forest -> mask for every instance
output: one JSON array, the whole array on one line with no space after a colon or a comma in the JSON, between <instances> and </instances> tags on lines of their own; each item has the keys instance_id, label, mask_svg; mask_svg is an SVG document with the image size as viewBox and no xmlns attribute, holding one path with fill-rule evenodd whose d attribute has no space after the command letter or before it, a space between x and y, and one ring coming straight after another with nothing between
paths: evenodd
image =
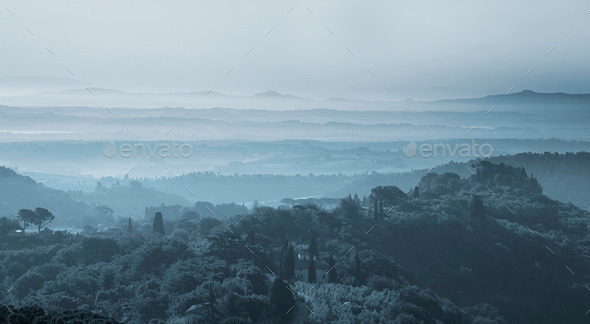
<instances>
[{"instance_id":1,"label":"forest","mask_svg":"<svg viewBox=\"0 0 590 324\"><path fill-rule=\"evenodd\" d=\"M87 224L82 230L50 230L52 221L60 215L49 208L21 209L12 217L0 217L0 287L5 292L0 299L0 320L11 323L60 323L67 320L96 323L314 323L337 322L374 323L545 323L586 321L590 238L589 233L590 213L573 205L553 200L543 194L545 186L524 168L479 160L468 166L471 176L463 177L455 173L430 171L409 191L390 185L376 186L367 191L353 191L341 198L327 201L287 199L277 208L256 204L249 208L236 204L225 206L203 203L188 207L168 206L145 208L143 217L119 220L119 225L103 230ZM28 226L36 230L22 232Z\"/></svg>"}]
</instances>

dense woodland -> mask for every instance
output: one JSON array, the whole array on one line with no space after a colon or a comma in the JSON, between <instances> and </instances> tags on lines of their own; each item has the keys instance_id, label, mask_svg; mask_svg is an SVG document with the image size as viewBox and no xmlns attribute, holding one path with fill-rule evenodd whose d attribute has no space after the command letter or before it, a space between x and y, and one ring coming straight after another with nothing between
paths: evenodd
<instances>
[{"instance_id":1,"label":"dense woodland","mask_svg":"<svg viewBox=\"0 0 590 324\"><path fill-rule=\"evenodd\" d=\"M14 217L21 208L33 209L41 206L59 215L52 224L61 228L89 226L109 226L118 224L104 221L112 218L108 209L94 209L86 215L87 211L94 205L108 207L116 218L139 218L144 216L146 207L160 208L162 204L169 206L195 207L195 197L208 207L234 203L251 208L255 200L259 200L260 204L277 207L291 198L300 204L319 203L322 208L332 209L340 203L333 197L341 197L357 192L361 197L367 195L373 187L393 185L406 192L418 183L429 169L425 169L404 173L380 173L376 172L354 175L305 175L297 176L275 175L221 175L209 172L193 173L175 177L130 179L103 178L92 183L89 191L75 190L65 191L53 189L4 167L0 167L0 180L4 185L0 187L0 216ZM552 199L571 203L589 211L587 182L590 182L590 153L581 152L564 154L550 153L522 153L514 155L493 157L489 160L494 163L503 163L517 167L523 167L543 185L543 193ZM466 178L473 174L466 167L478 161L468 163L451 163L435 166L430 172L441 173L451 172ZM218 216L229 217L245 213L232 207L219 211ZM202 214L208 211L204 208L196 208ZM85 215L81 220L80 214Z\"/></svg>"},{"instance_id":2,"label":"dense woodland","mask_svg":"<svg viewBox=\"0 0 590 324\"><path fill-rule=\"evenodd\" d=\"M336 201L286 199L280 209L256 205L249 210L240 205L221 206L204 204L187 207L173 206L144 210L144 219L118 219L120 226L102 231L88 224L82 232L44 230L49 216L44 210L24 209L12 217L0 219L0 287L5 292L0 299L0 318L13 324L33 321L58 323L65 318L93 322L174 323L324 322L391 323L525 323L585 322L589 299L587 290L590 250L589 213L573 205L552 200L543 194L545 186L523 168L488 162L478 162L468 167L474 173L465 178L453 173L428 172L410 192L391 185L377 186L366 192L358 191ZM330 266L327 283L317 283L318 278L301 281L293 276L297 251L305 251ZM34 226L36 233L16 233L25 226ZM235 215L221 218L217 212Z\"/></svg>"}]
</instances>

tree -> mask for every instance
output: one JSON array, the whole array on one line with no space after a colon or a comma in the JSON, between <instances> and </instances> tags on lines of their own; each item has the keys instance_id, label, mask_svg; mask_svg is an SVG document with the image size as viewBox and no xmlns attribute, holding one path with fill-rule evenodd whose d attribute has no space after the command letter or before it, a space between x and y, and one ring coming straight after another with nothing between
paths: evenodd
<instances>
[{"instance_id":1,"label":"tree","mask_svg":"<svg viewBox=\"0 0 590 324\"><path fill-rule=\"evenodd\" d=\"M360 285L362 281L361 270L361 263L360 258L358 254L358 251L356 251L355 254L354 273L355 283L356 285Z\"/></svg>"},{"instance_id":2,"label":"tree","mask_svg":"<svg viewBox=\"0 0 590 324\"><path fill-rule=\"evenodd\" d=\"M284 319L288 318L290 313L291 314L293 313L288 311L295 305L294 297L287 283L277 277L274 281L272 286L270 300L271 304L275 311L275 313L279 315Z\"/></svg>"},{"instance_id":3,"label":"tree","mask_svg":"<svg viewBox=\"0 0 590 324\"><path fill-rule=\"evenodd\" d=\"M282 262L282 266L281 270L280 275L284 280L292 280L294 277L295 259L293 246L289 245L284 254L284 257Z\"/></svg>"},{"instance_id":4,"label":"tree","mask_svg":"<svg viewBox=\"0 0 590 324\"><path fill-rule=\"evenodd\" d=\"M197 222L200 218L200 214L198 212L194 211L187 211L182 215L182 219L197 220Z\"/></svg>"},{"instance_id":5,"label":"tree","mask_svg":"<svg viewBox=\"0 0 590 324\"><path fill-rule=\"evenodd\" d=\"M374 205L374 218L375 220L379 220L379 216L378 201L377 199L373 199Z\"/></svg>"},{"instance_id":6,"label":"tree","mask_svg":"<svg viewBox=\"0 0 590 324\"><path fill-rule=\"evenodd\" d=\"M0 234L5 234L11 232L13 232L22 228L17 220L13 219L8 219L7 217L3 217L1 218L0 219Z\"/></svg>"},{"instance_id":7,"label":"tree","mask_svg":"<svg viewBox=\"0 0 590 324\"><path fill-rule=\"evenodd\" d=\"M384 204L394 205L400 200L408 198L406 194L396 186L378 186L372 189L369 199L374 202L375 210L375 218L380 219L384 216L383 209Z\"/></svg>"},{"instance_id":8,"label":"tree","mask_svg":"<svg viewBox=\"0 0 590 324\"><path fill-rule=\"evenodd\" d=\"M313 257L310 261L308 268L308 281L311 283L315 283L316 281L316 268L314 260L313 261Z\"/></svg>"},{"instance_id":9,"label":"tree","mask_svg":"<svg viewBox=\"0 0 590 324\"><path fill-rule=\"evenodd\" d=\"M33 210L25 209L20 209L18 212L17 217L18 221L23 223L22 227L24 231L32 222L32 220L36 218L35 212Z\"/></svg>"},{"instance_id":10,"label":"tree","mask_svg":"<svg viewBox=\"0 0 590 324\"><path fill-rule=\"evenodd\" d=\"M129 217L128 222L127 232L129 233L133 232L132 222L131 217Z\"/></svg>"},{"instance_id":11,"label":"tree","mask_svg":"<svg viewBox=\"0 0 590 324\"><path fill-rule=\"evenodd\" d=\"M371 194L375 199L384 201L386 203L391 204L395 202L400 199L404 199L407 197L405 192L395 186L378 186L370 190Z\"/></svg>"},{"instance_id":12,"label":"tree","mask_svg":"<svg viewBox=\"0 0 590 324\"><path fill-rule=\"evenodd\" d=\"M541 184L538 181L533 175L532 172L530 177L525 179L524 184L523 186L525 191L527 191L531 193L537 193L541 194L543 191Z\"/></svg>"},{"instance_id":13,"label":"tree","mask_svg":"<svg viewBox=\"0 0 590 324\"><path fill-rule=\"evenodd\" d=\"M156 212L154 219L153 226L153 233L156 233L161 235L165 235L163 220L163 217L161 212Z\"/></svg>"},{"instance_id":14,"label":"tree","mask_svg":"<svg viewBox=\"0 0 590 324\"><path fill-rule=\"evenodd\" d=\"M354 203L355 201L355 204L360 205L361 203L357 193L356 192L353 198Z\"/></svg>"},{"instance_id":15,"label":"tree","mask_svg":"<svg viewBox=\"0 0 590 324\"><path fill-rule=\"evenodd\" d=\"M200 235L205 237L205 236L209 235L212 229L222 224L222 222L215 218L210 217L206 217L206 218L201 219L199 223L199 227L198 231Z\"/></svg>"},{"instance_id":16,"label":"tree","mask_svg":"<svg viewBox=\"0 0 590 324\"><path fill-rule=\"evenodd\" d=\"M417 186L414 187L413 197L416 198L420 198L419 187Z\"/></svg>"},{"instance_id":17,"label":"tree","mask_svg":"<svg viewBox=\"0 0 590 324\"><path fill-rule=\"evenodd\" d=\"M23 229L29 226L27 225L33 224L37 226L39 233L41 229L55 219L55 217L48 209L38 207L35 211L27 209L23 209L19 210L17 218L19 221L23 222Z\"/></svg>"},{"instance_id":18,"label":"tree","mask_svg":"<svg viewBox=\"0 0 590 324\"><path fill-rule=\"evenodd\" d=\"M248 244L253 245L255 245L256 241L255 236L255 234L252 229L248 232L247 239Z\"/></svg>"},{"instance_id":19,"label":"tree","mask_svg":"<svg viewBox=\"0 0 590 324\"><path fill-rule=\"evenodd\" d=\"M350 194L349 196L341 200L339 209L343 217L348 219L351 220L356 220L360 219L361 213L361 208L359 204L355 203L355 201L351 198Z\"/></svg>"},{"instance_id":20,"label":"tree","mask_svg":"<svg viewBox=\"0 0 590 324\"><path fill-rule=\"evenodd\" d=\"M309 246L308 247L308 251L310 255L310 259L311 257L313 259L315 255L316 257L320 254L319 253L315 236L312 233L312 235Z\"/></svg>"},{"instance_id":21,"label":"tree","mask_svg":"<svg viewBox=\"0 0 590 324\"><path fill-rule=\"evenodd\" d=\"M338 281L337 276L337 271L335 267L335 261L332 254L331 254L329 259L328 282L332 283L336 283Z\"/></svg>"},{"instance_id":22,"label":"tree","mask_svg":"<svg viewBox=\"0 0 590 324\"><path fill-rule=\"evenodd\" d=\"M233 262L240 259L249 259L252 255L248 249L244 248L244 242L241 237L219 227L211 231L211 233L207 237L207 241L209 242L207 250L209 255L215 256L220 259L231 261Z\"/></svg>"},{"instance_id":23,"label":"tree","mask_svg":"<svg viewBox=\"0 0 590 324\"><path fill-rule=\"evenodd\" d=\"M35 225L37 225L38 231L39 232L40 232L42 228L49 224L49 223L55 219L55 217L49 210L44 208L39 207L35 209L35 213L37 217L31 222Z\"/></svg>"},{"instance_id":24,"label":"tree","mask_svg":"<svg viewBox=\"0 0 590 324\"><path fill-rule=\"evenodd\" d=\"M279 275L283 275L284 268L283 265L284 260L285 262L287 251L288 253L289 244L287 239L285 239L281 248L280 258L279 263Z\"/></svg>"},{"instance_id":25,"label":"tree","mask_svg":"<svg viewBox=\"0 0 590 324\"><path fill-rule=\"evenodd\" d=\"M104 206L97 206L95 209L96 214L98 219L100 223L106 224L110 224L114 223L114 220L113 211L111 208Z\"/></svg>"},{"instance_id":26,"label":"tree","mask_svg":"<svg viewBox=\"0 0 590 324\"><path fill-rule=\"evenodd\" d=\"M473 194L470 203L470 208L471 218L474 219L484 219L485 217L485 210L482 199L477 195Z\"/></svg>"}]
</instances>

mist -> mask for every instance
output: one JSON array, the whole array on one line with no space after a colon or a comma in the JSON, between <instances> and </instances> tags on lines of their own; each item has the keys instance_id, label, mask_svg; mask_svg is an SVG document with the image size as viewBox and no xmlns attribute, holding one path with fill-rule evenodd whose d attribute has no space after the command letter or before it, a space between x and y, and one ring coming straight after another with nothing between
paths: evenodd
<instances>
[{"instance_id":1,"label":"mist","mask_svg":"<svg viewBox=\"0 0 590 324\"><path fill-rule=\"evenodd\" d=\"M266 1L235 2L75 1L67 0L22 2L7 0L0 9L0 257L0 323L460 323L583 323L588 321L590 252L590 104L588 2L510 1L434 1L285 3Z\"/></svg>"}]
</instances>

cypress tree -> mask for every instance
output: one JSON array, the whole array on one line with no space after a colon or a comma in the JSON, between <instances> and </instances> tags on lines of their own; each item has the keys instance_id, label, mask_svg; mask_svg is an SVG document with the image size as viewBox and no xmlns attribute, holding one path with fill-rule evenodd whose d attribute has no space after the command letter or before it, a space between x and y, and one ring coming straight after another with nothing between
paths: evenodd
<instances>
[{"instance_id":1,"label":"cypress tree","mask_svg":"<svg viewBox=\"0 0 590 324\"><path fill-rule=\"evenodd\" d=\"M360 200L357 193L355 193L353 200L356 205L360 205Z\"/></svg>"},{"instance_id":2,"label":"cypress tree","mask_svg":"<svg viewBox=\"0 0 590 324\"><path fill-rule=\"evenodd\" d=\"M290 246L286 254L286 259L284 262L285 273L284 274L284 279L289 280L290 280L294 279L295 269L294 271L295 265L295 261L294 250L293 246Z\"/></svg>"},{"instance_id":3,"label":"cypress tree","mask_svg":"<svg viewBox=\"0 0 590 324\"><path fill-rule=\"evenodd\" d=\"M251 230L248 232L247 241L250 245L254 245L256 243L255 236L254 232Z\"/></svg>"},{"instance_id":4,"label":"cypress tree","mask_svg":"<svg viewBox=\"0 0 590 324\"><path fill-rule=\"evenodd\" d=\"M310 258L314 259L313 258L314 256L318 256L319 254L319 253L316 240L314 235L312 235L309 246L308 247L308 251L310 255Z\"/></svg>"},{"instance_id":5,"label":"cypress tree","mask_svg":"<svg viewBox=\"0 0 590 324\"><path fill-rule=\"evenodd\" d=\"M284 277L285 273L284 263L286 258L286 255L288 251L289 244L287 239L285 239L281 248L281 250L279 262L279 276Z\"/></svg>"},{"instance_id":6,"label":"cypress tree","mask_svg":"<svg viewBox=\"0 0 590 324\"><path fill-rule=\"evenodd\" d=\"M165 235L163 220L163 217L161 212L156 212L154 219L153 226L153 233L157 233L161 235Z\"/></svg>"},{"instance_id":7,"label":"cypress tree","mask_svg":"<svg viewBox=\"0 0 590 324\"><path fill-rule=\"evenodd\" d=\"M337 271L335 267L335 261L332 255L330 255L329 263L328 282L332 283L336 283L337 281Z\"/></svg>"},{"instance_id":8,"label":"cypress tree","mask_svg":"<svg viewBox=\"0 0 590 324\"><path fill-rule=\"evenodd\" d=\"M360 285L362 280L361 273L361 263L360 258L357 251L355 254L354 272L355 282L356 285Z\"/></svg>"},{"instance_id":9,"label":"cypress tree","mask_svg":"<svg viewBox=\"0 0 590 324\"><path fill-rule=\"evenodd\" d=\"M374 199L374 217L376 221L377 219L378 221L379 217L378 203L377 199Z\"/></svg>"},{"instance_id":10,"label":"cypress tree","mask_svg":"<svg viewBox=\"0 0 590 324\"><path fill-rule=\"evenodd\" d=\"M128 222L127 232L129 233L133 232L132 223L131 217L129 217Z\"/></svg>"},{"instance_id":11,"label":"cypress tree","mask_svg":"<svg viewBox=\"0 0 590 324\"><path fill-rule=\"evenodd\" d=\"M293 313L288 311L296 304L293 295L284 281L277 277L274 281L271 290L270 302L274 309L275 313L279 315L284 319L289 317L289 315Z\"/></svg>"},{"instance_id":12,"label":"cypress tree","mask_svg":"<svg viewBox=\"0 0 590 324\"><path fill-rule=\"evenodd\" d=\"M311 283L315 283L316 281L316 268L315 263L313 259L310 259L310 262L308 268L308 281Z\"/></svg>"}]
</instances>

